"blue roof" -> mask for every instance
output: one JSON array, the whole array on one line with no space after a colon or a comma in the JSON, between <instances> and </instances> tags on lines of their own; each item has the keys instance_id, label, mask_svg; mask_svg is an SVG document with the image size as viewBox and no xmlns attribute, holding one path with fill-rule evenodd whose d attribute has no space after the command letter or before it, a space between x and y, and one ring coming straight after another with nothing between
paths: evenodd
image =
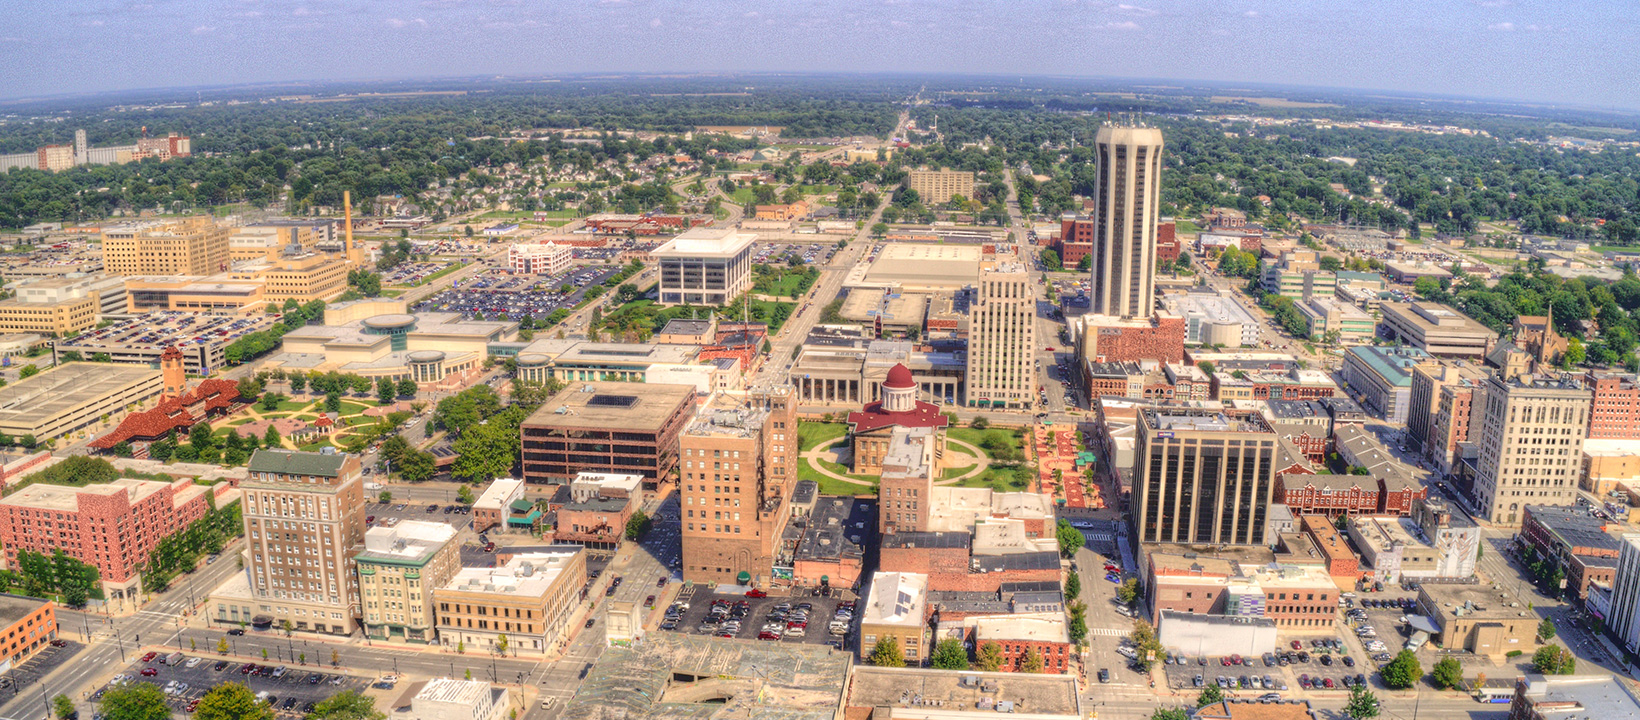
<instances>
[{"instance_id":1,"label":"blue roof","mask_svg":"<svg viewBox=\"0 0 1640 720\"><path fill-rule=\"evenodd\" d=\"M1377 347L1373 346L1354 346L1345 351L1363 362L1376 374L1391 384L1400 387L1410 387L1413 366L1432 359L1428 353L1417 348L1406 346Z\"/></svg>"}]
</instances>

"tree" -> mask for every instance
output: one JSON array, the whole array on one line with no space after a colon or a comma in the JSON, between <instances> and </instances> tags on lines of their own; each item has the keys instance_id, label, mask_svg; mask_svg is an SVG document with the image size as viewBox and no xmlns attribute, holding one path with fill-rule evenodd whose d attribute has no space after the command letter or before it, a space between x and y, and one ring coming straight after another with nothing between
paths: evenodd
<instances>
[{"instance_id":1,"label":"tree","mask_svg":"<svg viewBox=\"0 0 1640 720\"><path fill-rule=\"evenodd\" d=\"M1132 605L1138 597L1139 588L1137 579L1133 578L1128 578L1119 585L1116 589L1116 597L1118 601L1125 605Z\"/></svg>"},{"instance_id":2,"label":"tree","mask_svg":"<svg viewBox=\"0 0 1640 720\"><path fill-rule=\"evenodd\" d=\"M976 653L976 665L981 671L994 672L999 671L1004 661L1004 655L1001 645L995 641L984 641L978 647Z\"/></svg>"},{"instance_id":3,"label":"tree","mask_svg":"<svg viewBox=\"0 0 1640 720\"><path fill-rule=\"evenodd\" d=\"M978 430L984 430L989 428L989 420L983 416L977 416L970 421L970 428Z\"/></svg>"},{"instance_id":4,"label":"tree","mask_svg":"<svg viewBox=\"0 0 1640 720\"><path fill-rule=\"evenodd\" d=\"M1568 347L1565 353L1564 358L1565 363L1569 366L1581 365L1585 362L1587 355L1586 347L1580 339L1574 337L1568 340Z\"/></svg>"},{"instance_id":5,"label":"tree","mask_svg":"<svg viewBox=\"0 0 1640 720\"><path fill-rule=\"evenodd\" d=\"M1351 686L1349 699L1344 710L1346 716L1355 720L1368 720L1380 714L1379 700L1364 683Z\"/></svg>"},{"instance_id":6,"label":"tree","mask_svg":"<svg viewBox=\"0 0 1640 720\"><path fill-rule=\"evenodd\" d=\"M1165 657L1165 652L1152 626L1146 621L1142 619L1136 619L1129 637L1136 651L1136 662L1142 671L1149 672L1157 657Z\"/></svg>"},{"instance_id":7,"label":"tree","mask_svg":"<svg viewBox=\"0 0 1640 720\"><path fill-rule=\"evenodd\" d=\"M509 640L505 634L499 634L495 644L496 654L505 655L509 646Z\"/></svg>"},{"instance_id":8,"label":"tree","mask_svg":"<svg viewBox=\"0 0 1640 720\"><path fill-rule=\"evenodd\" d=\"M270 423L265 431L262 439L264 446L271 448L277 448L282 446L282 439L276 427Z\"/></svg>"},{"instance_id":9,"label":"tree","mask_svg":"<svg viewBox=\"0 0 1640 720\"><path fill-rule=\"evenodd\" d=\"M1224 700L1224 694L1221 688L1216 684L1211 685L1206 685L1202 691L1198 696L1196 703L1197 708Z\"/></svg>"},{"instance_id":10,"label":"tree","mask_svg":"<svg viewBox=\"0 0 1640 720\"><path fill-rule=\"evenodd\" d=\"M342 408L342 404L341 395L336 392L330 392L325 399L324 404L326 412L339 413Z\"/></svg>"},{"instance_id":11,"label":"tree","mask_svg":"<svg viewBox=\"0 0 1640 720\"><path fill-rule=\"evenodd\" d=\"M25 365L19 372L19 378L24 379L32 377L40 373L40 369L34 365Z\"/></svg>"},{"instance_id":12,"label":"tree","mask_svg":"<svg viewBox=\"0 0 1640 720\"><path fill-rule=\"evenodd\" d=\"M636 510L628 519L625 530L625 536L628 540L635 541L641 539L649 530L652 524L651 519L641 510Z\"/></svg>"},{"instance_id":13,"label":"tree","mask_svg":"<svg viewBox=\"0 0 1640 720\"><path fill-rule=\"evenodd\" d=\"M1081 584L1079 573L1072 571L1067 573L1064 588L1064 594L1067 599L1073 599L1080 596Z\"/></svg>"},{"instance_id":14,"label":"tree","mask_svg":"<svg viewBox=\"0 0 1640 720\"><path fill-rule=\"evenodd\" d=\"M1045 248L1039 254L1042 265L1048 270L1053 271L1058 271L1063 269L1059 254L1053 250Z\"/></svg>"},{"instance_id":15,"label":"tree","mask_svg":"<svg viewBox=\"0 0 1640 720\"><path fill-rule=\"evenodd\" d=\"M300 374L291 374L287 380L293 392L303 392L309 382L307 376Z\"/></svg>"},{"instance_id":16,"label":"tree","mask_svg":"<svg viewBox=\"0 0 1640 720\"><path fill-rule=\"evenodd\" d=\"M166 697L156 685L145 683L133 683L112 688L106 691L101 700L100 713L107 720L171 720L171 714Z\"/></svg>"},{"instance_id":17,"label":"tree","mask_svg":"<svg viewBox=\"0 0 1640 720\"><path fill-rule=\"evenodd\" d=\"M1575 670L1576 658L1570 651L1560 645L1545 645L1537 650L1533 657L1534 668L1540 673L1548 675L1571 675Z\"/></svg>"},{"instance_id":18,"label":"tree","mask_svg":"<svg viewBox=\"0 0 1640 720\"><path fill-rule=\"evenodd\" d=\"M1019 671L1027 673L1041 673L1045 667L1045 663L1043 658L1039 651L1034 647L1029 647L1026 652L1025 656L1021 659L1019 666Z\"/></svg>"},{"instance_id":19,"label":"tree","mask_svg":"<svg viewBox=\"0 0 1640 720\"><path fill-rule=\"evenodd\" d=\"M1092 258L1091 254L1083 256L1078 262L1077 266L1077 270L1081 272L1086 272L1091 270Z\"/></svg>"},{"instance_id":20,"label":"tree","mask_svg":"<svg viewBox=\"0 0 1640 720\"><path fill-rule=\"evenodd\" d=\"M470 486L463 484L457 489L456 498L461 504L468 505L474 503L474 496Z\"/></svg>"},{"instance_id":21,"label":"tree","mask_svg":"<svg viewBox=\"0 0 1640 720\"><path fill-rule=\"evenodd\" d=\"M872 649L868 661L871 665L881 667L904 667L906 663L904 655L896 638L890 636L879 639Z\"/></svg>"},{"instance_id":22,"label":"tree","mask_svg":"<svg viewBox=\"0 0 1640 720\"><path fill-rule=\"evenodd\" d=\"M1157 708L1150 717L1150 720L1189 720L1190 715L1185 709L1179 708Z\"/></svg>"},{"instance_id":23,"label":"tree","mask_svg":"<svg viewBox=\"0 0 1640 720\"><path fill-rule=\"evenodd\" d=\"M397 382L397 395L403 397L414 397L417 393L418 388L416 382L407 378Z\"/></svg>"},{"instance_id":24,"label":"tree","mask_svg":"<svg viewBox=\"0 0 1640 720\"><path fill-rule=\"evenodd\" d=\"M236 682L228 682L217 685L201 697L193 715L200 720L274 720L274 712L268 704L256 698L255 694L246 685Z\"/></svg>"},{"instance_id":25,"label":"tree","mask_svg":"<svg viewBox=\"0 0 1640 720\"><path fill-rule=\"evenodd\" d=\"M52 703L54 712L58 718L68 718L77 714L72 700L66 694L60 694L52 698Z\"/></svg>"},{"instance_id":26,"label":"tree","mask_svg":"<svg viewBox=\"0 0 1640 720\"><path fill-rule=\"evenodd\" d=\"M1556 636L1557 630L1553 621L1549 618L1544 618L1539 624L1537 632L1538 641L1541 643L1551 640Z\"/></svg>"},{"instance_id":27,"label":"tree","mask_svg":"<svg viewBox=\"0 0 1640 720\"><path fill-rule=\"evenodd\" d=\"M1410 650L1402 650L1392 661L1381 668L1380 674L1386 686L1391 689L1404 689L1412 687L1417 680L1423 675L1421 666L1414 652Z\"/></svg>"},{"instance_id":28,"label":"tree","mask_svg":"<svg viewBox=\"0 0 1640 720\"><path fill-rule=\"evenodd\" d=\"M385 720L386 715L377 709L373 698L365 696L354 690L349 690L318 703L305 720Z\"/></svg>"},{"instance_id":29,"label":"tree","mask_svg":"<svg viewBox=\"0 0 1640 720\"><path fill-rule=\"evenodd\" d=\"M230 650L230 646L226 638L227 637L220 637L216 647L219 654L227 654Z\"/></svg>"},{"instance_id":30,"label":"tree","mask_svg":"<svg viewBox=\"0 0 1640 720\"><path fill-rule=\"evenodd\" d=\"M377 389L377 398L380 405L387 405L393 403L396 398L397 390L397 383L387 377L383 377L378 380L376 387Z\"/></svg>"},{"instance_id":31,"label":"tree","mask_svg":"<svg viewBox=\"0 0 1640 720\"><path fill-rule=\"evenodd\" d=\"M1066 557L1074 556L1077 550L1085 546L1086 541L1085 536L1065 519L1060 519L1056 530L1056 534L1061 554Z\"/></svg>"},{"instance_id":32,"label":"tree","mask_svg":"<svg viewBox=\"0 0 1640 720\"><path fill-rule=\"evenodd\" d=\"M950 670L966 670L969 666L967 652L962 642L954 638L946 638L937 644L932 656L932 664L934 668Z\"/></svg>"},{"instance_id":33,"label":"tree","mask_svg":"<svg viewBox=\"0 0 1640 720\"><path fill-rule=\"evenodd\" d=\"M1443 689L1456 689L1461 686L1463 678L1461 665L1455 658L1445 657L1436 663L1432 670L1432 680L1437 687Z\"/></svg>"},{"instance_id":34,"label":"tree","mask_svg":"<svg viewBox=\"0 0 1640 720\"><path fill-rule=\"evenodd\" d=\"M279 404L283 398L279 393L269 392L263 394L259 401L262 411L271 413L277 411Z\"/></svg>"}]
</instances>

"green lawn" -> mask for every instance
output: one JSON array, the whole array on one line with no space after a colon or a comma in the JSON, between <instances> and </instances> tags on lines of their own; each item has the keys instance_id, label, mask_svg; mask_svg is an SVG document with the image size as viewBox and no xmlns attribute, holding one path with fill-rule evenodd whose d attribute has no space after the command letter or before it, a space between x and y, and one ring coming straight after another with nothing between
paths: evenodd
<instances>
[{"instance_id":1,"label":"green lawn","mask_svg":"<svg viewBox=\"0 0 1640 720\"><path fill-rule=\"evenodd\" d=\"M814 480L819 486L819 490L822 494L835 495L847 495L876 494L875 481L871 487L858 485L837 480L815 470L804 460L799 460L799 480Z\"/></svg>"},{"instance_id":2,"label":"green lawn","mask_svg":"<svg viewBox=\"0 0 1640 720\"><path fill-rule=\"evenodd\" d=\"M352 415L362 413L366 408L375 407L379 404L374 402L348 401L341 402L341 415Z\"/></svg>"},{"instance_id":3,"label":"green lawn","mask_svg":"<svg viewBox=\"0 0 1640 720\"><path fill-rule=\"evenodd\" d=\"M778 276L755 276L754 292L778 297L787 298L806 292L814 283L819 275L811 275L798 268L781 268Z\"/></svg>"},{"instance_id":4,"label":"green lawn","mask_svg":"<svg viewBox=\"0 0 1640 720\"><path fill-rule=\"evenodd\" d=\"M671 319L698 317L708 317L715 312L718 316L738 319L742 313L742 306L738 301L727 307L718 308L682 305L661 307L646 299L640 299L626 304L606 316L600 326L607 329L625 328L630 318L634 328L642 328L646 325L651 332L657 332ZM762 300L751 300L745 307L749 321L768 323L770 336L775 335L796 308L796 303Z\"/></svg>"},{"instance_id":5,"label":"green lawn","mask_svg":"<svg viewBox=\"0 0 1640 720\"><path fill-rule=\"evenodd\" d=\"M298 401L286 400L281 400L277 407L277 412L289 413L304 409L313 404L313 400ZM259 412L261 412L261 407L259 403L256 407Z\"/></svg>"},{"instance_id":6,"label":"green lawn","mask_svg":"<svg viewBox=\"0 0 1640 720\"><path fill-rule=\"evenodd\" d=\"M301 445L298 449L304 452L318 452L321 448L328 447L335 447L327 439L305 445Z\"/></svg>"},{"instance_id":7,"label":"green lawn","mask_svg":"<svg viewBox=\"0 0 1640 720\"><path fill-rule=\"evenodd\" d=\"M798 431L800 450L805 452L821 445L821 443L841 438L847 434L847 426L842 423L828 423L804 421L799 423Z\"/></svg>"},{"instance_id":8,"label":"green lawn","mask_svg":"<svg viewBox=\"0 0 1640 720\"><path fill-rule=\"evenodd\" d=\"M742 187L729 194L729 196L735 204L746 206L753 204L754 194L752 188L748 187Z\"/></svg>"},{"instance_id":9,"label":"green lawn","mask_svg":"<svg viewBox=\"0 0 1640 720\"><path fill-rule=\"evenodd\" d=\"M824 195L837 192L837 186L826 184L809 185L805 184L796 186L799 192L805 195Z\"/></svg>"},{"instance_id":10,"label":"green lawn","mask_svg":"<svg viewBox=\"0 0 1640 720\"><path fill-rule=\"evenodd\" d=\"M1010 468L989 467L977 475L955 484L955 486L973 488L988 487L1000 492L1024 490L1028 488L1032 470L1027 466L1022 465ZM970 471L973 466L964 466L959 468L949 468L942 473L942 479L948 480Z\"/></svg>"},{"instance_id":11,"label":"green lawn","mask_svg":"<svg viewBox=\"0 0 1640 720\"><path fill-rule=\"evenodd\" d=\"M1198 233L1201 229L1199 225L1191 221L1185 220L1176 220L1176 231L1183 233Z\"/></svg>"},{"instance_id":12,"label":"green lawn","mask_svg":"<svg viewBox=\"0 0 1640 720\"><path fill-rule=\"evenodd\" d=\"M983 450L985 441L989 438L997 438L1013 447L1015 450L1022 451L1022 444L1020 439L1014 431L994 428L983 430L978 430L967 427L950 428L947 433L948 437L968 443Z\"/></svg>"}]
</instances>

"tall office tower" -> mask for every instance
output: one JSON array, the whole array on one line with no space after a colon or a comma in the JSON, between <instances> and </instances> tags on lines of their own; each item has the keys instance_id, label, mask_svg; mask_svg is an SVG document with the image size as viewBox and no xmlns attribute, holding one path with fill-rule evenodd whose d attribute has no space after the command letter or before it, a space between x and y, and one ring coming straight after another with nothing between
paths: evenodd
<instances>
[{"instance_id":1,"label":"tall office tower","mask_svg":"<svg viewBox=\"0 0 1640 720\"><path fill-rule=\"evenodd\" d=\"M1016 266L1005 266L993 271L982 271L970 312L970 327L966 373L967 398L974 407L1033 408L1037 383L1034 371L1034 349L1036 345L1036 296L1026 272Z\"/></svg>"},{"instance_id":2,"label":"tall office tower","mask_svg":"<svg viewBox=\"0 0 1640 720\"><path fill-rule=\"evenodd\" d=\"M681 556L683 578L696 582L766 585L772 578L784 528L791 514L790 500L797 481L798 438L795 395L789 387L766 391L755 391L743 397L720 392L680 437L682 523Z\"/></svg>"},{"instance_id":3,"label":"tall office tower","mask_svg":"<svg viewBox=\"0 0 1640 720\"><path fill-rule=\"evenodd\" d=\"M1164 543L1252 545L1265 543L1268 508L1275 498L1278 435L1261 415L1232 416L1220 411L1188 409L1152 409L1142 411L1137 441L1134 516L1140 543Z\"/></svg>"},{"instance_id":4,"label":"tall office tower","mask_svg":"<svg viewBox=\"0 0 1640 720\"><path fill-rule=\"evenodd\" d=\"M1154 307L1154 278L1163 139L1161 129L1105 126L1096 135L1097 168L1091 216L1096 226L1093 248L1091 313L1123 317L1149 317Z\"/></svg>"},{"instance_id":5,"label":"tall office tower","mask_svg":"<svg viewBox=\"0 0 1640 720\"><path fill-rule=\"evenodd\" d=\"M74 163L77 165L88 163L88 147L86 131L82 128L75 131L74 140Z\"/></svg>"},{"instance_id":6,"label":"tall office tower","mask_svg":"<svg viewBox=\"0 0 1640 720\"><path fill-rule=\"evenodd\" d=\"M178 221L142 222L106 227L102 234L103 261L107 272L116 275L208 275L225 271L229 268L231 229L217 224L207 218L190 218Z\"/></svg>"},{"instance_id":7,"label":"tall office tower","mask_svg":"<svg viewBox=\"0 0 1640 720\"><path fill-rule=\"evenodd\" d=\"M1573 376L1550 377L1525 375L1515 378L1493 377L1488 381L1480 440L1480 455L1473 495L1486 520L1499 525L1520 525L1525 505L1571 505L1576 497L1581 468L1581 448L1587 432L1592 397L1589 389Z\"/></svg>"},{"instance_id":8,"label":"tall office tower","mask_svg":"<svg viewBox=\"0 0 1640 720\"><path fill-rule=\"evenodd\" d=\"M1624 533L1621 538L1621 545L1612 585L1611 599L1606 621L1612 632L1630 651L1640 650L1640 534Z\"/></svg>"},{"instance_id":9,"label":"tall office tower","mask_svg":"<svg viewBox=\"0 0 1640 720\"><path fill-rule=\"evenodd\" d=\"M365 528L363 484L360 459L353 455L258 449L248 464L248 475L241 485L244 495L242 513L248 543L244 558L253 602L257 607L251 624L268 623L279 629L287 621L294 630L350 635L361 612L354 558L364 542Z\"/></svg>"}]
</instances>

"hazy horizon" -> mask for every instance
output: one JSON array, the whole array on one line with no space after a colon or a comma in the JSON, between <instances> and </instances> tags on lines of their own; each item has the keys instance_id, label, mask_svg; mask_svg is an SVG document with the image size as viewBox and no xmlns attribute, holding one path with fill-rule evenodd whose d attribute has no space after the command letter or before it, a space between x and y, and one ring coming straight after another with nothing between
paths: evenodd
<instances>
[{"instance_id":1,"label":"hazy horizon","mask_svg":"<svg viewBox=\"0 0 1640 720\"><path fill-rule=\"evenodd\" d=\"M272 0L143 0L120 2L93 0L82 5L31 4L15 8L7 34L0 36L0 60L15 71L2 94L10 98L232 85L600 73L780 73L1014 75L1307 87L1640 110L1639 16L1611 3L1472 0L1438 7L1399 0L1369 5L1333 0L1316 0L1298 8L1268 0L1214 2L1040 0L1012 3L995 0L889 0L803 3L780 7L738 0L577 0L557 4L519 0L303 0L289 3Z\"/></svg>"}]
</instances>

